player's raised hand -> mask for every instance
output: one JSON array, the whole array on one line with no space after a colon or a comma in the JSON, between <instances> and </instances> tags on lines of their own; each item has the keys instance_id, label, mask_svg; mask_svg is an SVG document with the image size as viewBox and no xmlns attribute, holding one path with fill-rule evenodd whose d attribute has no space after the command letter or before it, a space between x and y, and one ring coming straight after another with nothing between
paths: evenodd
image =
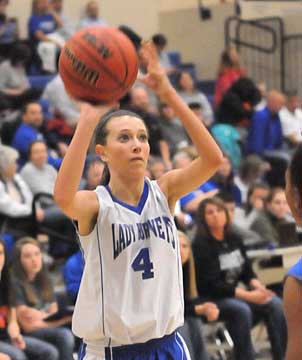
<instances>
[{"instance_id":1,"label":"player's raised hand","mask_svg":"<svg viewBox=\"0 0 302 360\"><path fill-rule=\"evenodd\" d=\"M111 110L112 109L117 109L120 107L119 106L118 102L114 102L106 104L98 105L93 105L89 103L85 102L81 102L79 103L80 111L80 119L86 122L88 126L89 125L96 126L104 114Z\"/></svg>"},{"instance_id":2,"label":"player's raised hand","mask_svg":"<svg viewBox=\"0 0 302 360\"><path fill-rule=\"evenodd\" d=\"M160 97L164 96L166 91L173 87L172 86L169 80L163 67L160 65L157 52L155 46L151 41L148 42L143 42L141 50L141 55L147 64L147 74L138 78L145 84L156 93Z\"/></svg>"}]
</instances>

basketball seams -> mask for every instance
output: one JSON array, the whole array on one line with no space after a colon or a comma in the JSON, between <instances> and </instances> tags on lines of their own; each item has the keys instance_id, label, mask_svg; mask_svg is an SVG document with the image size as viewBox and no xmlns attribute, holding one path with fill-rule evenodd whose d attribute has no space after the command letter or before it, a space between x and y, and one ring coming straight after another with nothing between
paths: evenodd
<instances>
[{"instance_id":1,"label":"basketball seams","mask_svg":"<svg viewBox=\"0 0 302 360\"><path fill-rule=\"evenodd\" d=\"M99 40L92 43L84 39L82 35L78 33L78 37L73 37L67 42L65 46L70 49L76 59L76 64L68 58L63 50L59 63L59 70L61 73L63 81L67 90L73 97L85 99L88 101L109 101L121 98L130 88L133 84L137 75L138 61L136 54L129 39L123 34L113 28L103 29L100 33L99 29L92 29L91 36L94 36ZM100 77L96 84L89 83L85 74L90 71L99 71ZM97 59L103 55L106 59L111 50L110 43L115 53L110 61L106 64L103 59ZM82 64L79 69L77 63ZM122 79L119 79L120 75L122 75ZM97 83L101 87L96 87Z\"/></svg>"}]
</instances>

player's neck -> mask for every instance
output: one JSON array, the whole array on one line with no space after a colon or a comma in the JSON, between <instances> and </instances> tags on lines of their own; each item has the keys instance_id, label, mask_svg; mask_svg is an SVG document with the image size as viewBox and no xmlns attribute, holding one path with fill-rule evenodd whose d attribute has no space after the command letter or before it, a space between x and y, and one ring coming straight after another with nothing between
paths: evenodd
<instances>
[{"instance_id":1,"label":"player's neck","mask_svg":"<svg viewBox=\"0 0 302 360\"><path fill-rule=\"evenodd\" d=\"M109 183L109 187L112 194L118 199L130 205L137 206L141 198L143 192L144 186L144 178L135 180L127 178L127 179L116 178L112 177Z\"/></svg>"}]
</instances>

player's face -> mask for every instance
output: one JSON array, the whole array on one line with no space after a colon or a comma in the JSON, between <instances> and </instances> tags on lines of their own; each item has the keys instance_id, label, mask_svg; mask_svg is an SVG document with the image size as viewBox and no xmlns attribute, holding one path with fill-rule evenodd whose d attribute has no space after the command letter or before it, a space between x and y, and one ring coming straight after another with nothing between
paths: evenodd
<instances>
[{"instance_id":1,"label":"player's face","mask_svg":"<svg viewBox=\"0 0 302 360\"><path fill-rule=\"evenodd\" d=\"M227 220L226 213L224 209L217 206L218 205L212 204L207 204L205 210L205 220L207 224L210 229L221 229L225 227Z\"/></svg>"},{"instance_id":2,"label":"player's face","mask_svg":"<svg viewBox=\"0 0 302 360\"><path fill-rule=\"evenodd\" d=\"M41 271L42 267L42 254L40 248L33 244L26 244L22 246L21 253L21 263L24 270L29 278L33 278Z\"/></svg>"},{"instance_id":3,"label":"player's face","mask_svg":"<svg viewBox=\"0 0 302 360\"><path fill-rule=\"evenodd\" d=\"M147 130L142 120L138 118L130 116L121 116L123 117L114 118L109 121L107 125L108 134L106 144L103 148L102 155L103 160L107 162L111 172L116 173L122 176L129 175L144 175L149 155L150 149L148 141L148 135Z\"/></svg>"}]
</instances>

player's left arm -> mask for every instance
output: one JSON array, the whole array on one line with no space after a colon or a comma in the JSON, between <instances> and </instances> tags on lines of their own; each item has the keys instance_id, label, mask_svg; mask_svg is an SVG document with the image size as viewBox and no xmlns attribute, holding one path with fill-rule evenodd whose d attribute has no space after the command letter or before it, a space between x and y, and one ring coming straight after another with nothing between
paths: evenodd
<instances>
[{"instance_id":1,"label":"player's left arm","mask_svg":"<svg viewBox=\"0 0 302 360\"><path fill-rule=\"evenodd\" d=\"M159 96L161 101L172 107L176 115L181 121L198 152L199 157L186 168L170 171L158 180L159 185L167 198L171 209L177 199L197 188L201 184L211 177L215 173L222 161L223 155L219 147L202 122L191 110L178 94L171 84L159 62L156 50L151 43L143 44L142 55L148 63L148 73L142 80Z\"/></svg>"}]
</instances>

